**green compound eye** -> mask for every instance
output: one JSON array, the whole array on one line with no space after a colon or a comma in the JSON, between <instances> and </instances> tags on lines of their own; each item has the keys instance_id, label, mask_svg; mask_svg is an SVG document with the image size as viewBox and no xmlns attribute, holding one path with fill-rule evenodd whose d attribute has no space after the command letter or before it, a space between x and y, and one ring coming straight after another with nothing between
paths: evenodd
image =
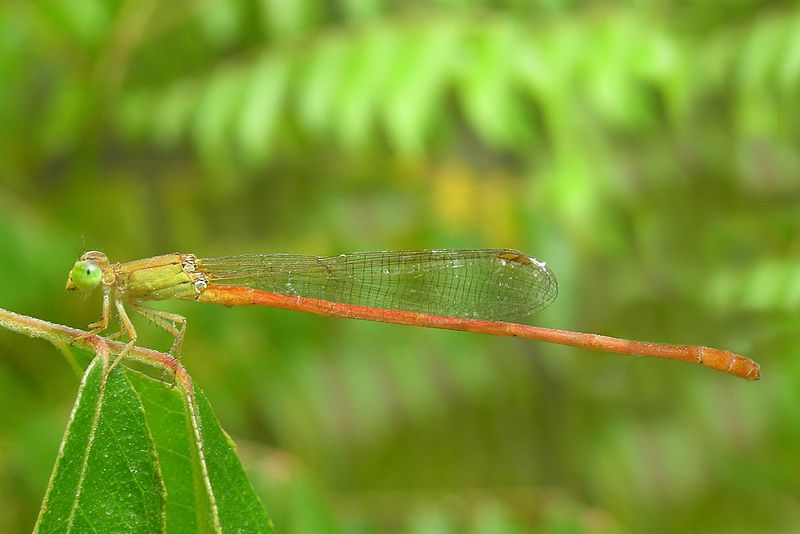
<instances>
[{"instance_id":1,"label":"green compound eye","mask_svg":"<svg viewBox=\"0 0 800 534\"><path fill-rule=\"evenodd\" d=\"M94 263L90 261L78 261L75 264L71 272L71 280L76 287L81 290L90 290L94 288L100 283L102 276L102 270Z\"/></svg>"}]
</instances>

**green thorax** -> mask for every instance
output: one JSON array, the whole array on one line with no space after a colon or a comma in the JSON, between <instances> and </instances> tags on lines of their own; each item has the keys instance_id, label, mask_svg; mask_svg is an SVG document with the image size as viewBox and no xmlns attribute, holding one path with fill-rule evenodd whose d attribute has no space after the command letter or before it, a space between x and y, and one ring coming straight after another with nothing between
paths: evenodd
<instances>
[{"instance_id":1,"label":"green thorax","mask_svg":"<svg viewBox=\"0 0 800 534\"><path fill-rule=\"evenodd\" d=\"M195 286L197 275L193 270L193 256L178 254L171 254L120 264L115 268L116 274L117 287L129 297L138 300L158 300L194 298L197 294Z\"/></svg>"}]
</instances>

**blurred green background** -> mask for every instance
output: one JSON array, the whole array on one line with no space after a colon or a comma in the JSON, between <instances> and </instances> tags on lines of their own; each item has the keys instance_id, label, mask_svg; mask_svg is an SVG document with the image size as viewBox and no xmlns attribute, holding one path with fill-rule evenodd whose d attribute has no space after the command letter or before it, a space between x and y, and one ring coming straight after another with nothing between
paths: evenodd
<instances>
[{"instance_id":1,"label":"blurred green background","mask_svg":"<svg viewBox=\"0 0 800 534\"><path fill-rule=\"evenodd\" d=\"M161 303L189 319L183 359L238 445L252 479L280 532L441 532L796 531L800 522L800 209L800 9L792 2L569 1L211 0L160 2L153 0L11 0L0 5L0 307L81 328L99 316L99 298L80 299L63 291L67 271L83 249L101 249L117 262L177 251L209 256L254 252L325 254L380 249L514 247L547 261L560 279L560 299L535 319L538 324L641 339L722 346L760 361L764 378L755 384L691 365L614 356L516 340L315 317L271 309L235 309L191 303ZM2 330L0 347L0 531L28 531L34 522L79 380L54 347ZM167 349L170 339L138 319L142 344Z\"/></svg>"}]
</instances>

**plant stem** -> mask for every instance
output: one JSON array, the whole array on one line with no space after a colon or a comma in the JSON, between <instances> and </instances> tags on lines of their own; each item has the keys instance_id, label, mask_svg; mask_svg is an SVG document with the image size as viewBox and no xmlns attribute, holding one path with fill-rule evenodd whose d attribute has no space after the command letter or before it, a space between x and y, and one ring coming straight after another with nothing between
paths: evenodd
<instances>
[{"instance_id":1,"label":"plant stem","mask_svg":"<svg viewBox=\"0 0 800 534\"><path fill-rule=\"evenodd\" d=\"M30 337L45 339L61 350L66 346L72 346L97 352L98 344L105 344L112 354L118 354L126 344L100 336L87 336L87 331L66 326L19 314L0 308L0 326ZM146 364L168 369L179 374L183 374L183 367L168 354L149 349L133 346L126 357Z\"/></svg>"}]
</instances>

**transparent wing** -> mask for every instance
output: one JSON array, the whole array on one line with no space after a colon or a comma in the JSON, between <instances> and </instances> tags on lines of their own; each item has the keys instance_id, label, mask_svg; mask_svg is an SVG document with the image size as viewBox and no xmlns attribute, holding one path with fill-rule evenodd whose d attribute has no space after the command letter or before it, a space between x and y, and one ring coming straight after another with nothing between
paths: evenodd
<instances>
[{"instance_id":1,"label":"transparent wing","mask_svg":"<svg viewBox=\"0 0 800 534\"><path fill-rule=\"evenodd\" d=\"M505 249L485 249L481 250L434 250L367 252L324 257L272 254L243 255L198 260L198 268L207 276L209 284L247 287L274 293L391 310L399 310L453 317L518 322L549 305L557 296L557 282L553 273L541 262L517 251Z\"/></svg>"}]
</instances>

